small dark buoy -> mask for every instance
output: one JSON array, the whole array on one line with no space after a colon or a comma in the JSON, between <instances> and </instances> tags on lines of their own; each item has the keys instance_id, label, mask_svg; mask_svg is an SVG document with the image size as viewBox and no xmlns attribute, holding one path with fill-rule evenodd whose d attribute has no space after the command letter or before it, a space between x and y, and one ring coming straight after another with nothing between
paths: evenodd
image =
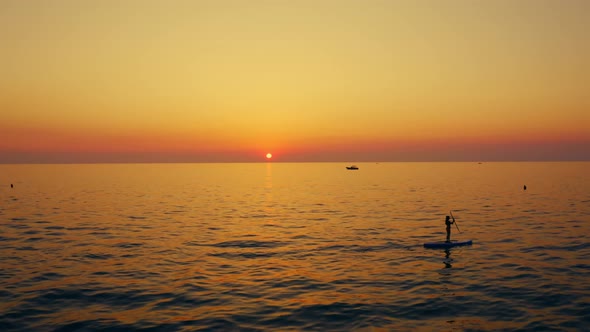
<instances>
[{"instance_id":1,"label":"small dark buoy","mask_svg":"<svg viewBox=\"0 0 590 332\"><path fill-rule=\"evenodd\" d=\"M527 186L525 184L523 187L523 190L527 190Z\"/></svg>"},{"instance_id":2,"label":"small dark buoy","mask_svg":"<svg viewBox=\"0 0 590 332\"><path fill-rule=\"evenodd\" d=\"M13 188L13 184L11 184L11 188Z\"/></svg>"}]
</instances>

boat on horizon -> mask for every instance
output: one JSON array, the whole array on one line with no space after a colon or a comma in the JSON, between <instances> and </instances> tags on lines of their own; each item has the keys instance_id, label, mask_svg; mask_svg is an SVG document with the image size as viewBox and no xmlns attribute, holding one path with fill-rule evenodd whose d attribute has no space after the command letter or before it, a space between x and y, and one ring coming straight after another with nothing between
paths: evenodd
<instances>
[{"instance_id":1,"label":"boat on horizon","mask_svg":"<svg viewBox=\"0 0 590 332\"><path fill-rule=\"evenodd\" d=\"M353 165L349 166L347 166L346 169L351 170L358 170L359 168L357 166Z\"/></svg>"}]
</instances>

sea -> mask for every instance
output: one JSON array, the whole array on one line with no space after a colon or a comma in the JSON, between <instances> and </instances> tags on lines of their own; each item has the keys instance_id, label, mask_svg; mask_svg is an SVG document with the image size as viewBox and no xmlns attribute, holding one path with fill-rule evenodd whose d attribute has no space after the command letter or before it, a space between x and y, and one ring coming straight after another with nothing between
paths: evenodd
<instances>
[{"instance_id":1,"label":"sea","mask_svg":"<svg viewBox=\"0 0 590 332\"><path fill-rule=\"evenodd\" d=\"M357 163L358 170L346 170L347 163L264 163L0 165L0 331L590 331L590 162L523 162ZM473 239L473 245L448 249L426 249L423 243L445 240L445 216L452 214L456 219L450 238L458 240Z\"/></svg>"}]
</instances>

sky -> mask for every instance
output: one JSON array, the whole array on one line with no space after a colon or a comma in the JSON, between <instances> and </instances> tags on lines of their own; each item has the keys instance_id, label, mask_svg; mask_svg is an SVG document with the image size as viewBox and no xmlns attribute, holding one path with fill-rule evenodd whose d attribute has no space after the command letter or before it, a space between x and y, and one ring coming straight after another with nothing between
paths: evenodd
<instances>
[{"instance_id":1,"label":"sky","mask_svg":"<svg viewBox=\"0 0 590 332\"><path fill-rule=\"evenodd\" d=\"M267 162L266 153L272 153L272 161L299 162L328 161L526 161L590 160L590 1L580 0L407 0L116 0L0 0L0 163L171 162Z\"/></svg>"}]
</instances>

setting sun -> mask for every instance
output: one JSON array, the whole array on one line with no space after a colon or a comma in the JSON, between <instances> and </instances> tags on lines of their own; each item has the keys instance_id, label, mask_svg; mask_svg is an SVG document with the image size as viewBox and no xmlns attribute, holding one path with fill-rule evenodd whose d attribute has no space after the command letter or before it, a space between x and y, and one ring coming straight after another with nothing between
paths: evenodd
<instances>
[{"instance_id":1,"label":"setting sun","mask_svg":"<svg viewBox=\"0 0 590 332\"><path fill-rule=\"evenodd\" d=\"M436 161L590 160L590 116L587 84L590 47L586 31L590 31L590 1L450 1L374 1L352 0L292 1L4 1L0 0L0 68L0 163L253 162Z\"/></svg>"}]
</instances>

